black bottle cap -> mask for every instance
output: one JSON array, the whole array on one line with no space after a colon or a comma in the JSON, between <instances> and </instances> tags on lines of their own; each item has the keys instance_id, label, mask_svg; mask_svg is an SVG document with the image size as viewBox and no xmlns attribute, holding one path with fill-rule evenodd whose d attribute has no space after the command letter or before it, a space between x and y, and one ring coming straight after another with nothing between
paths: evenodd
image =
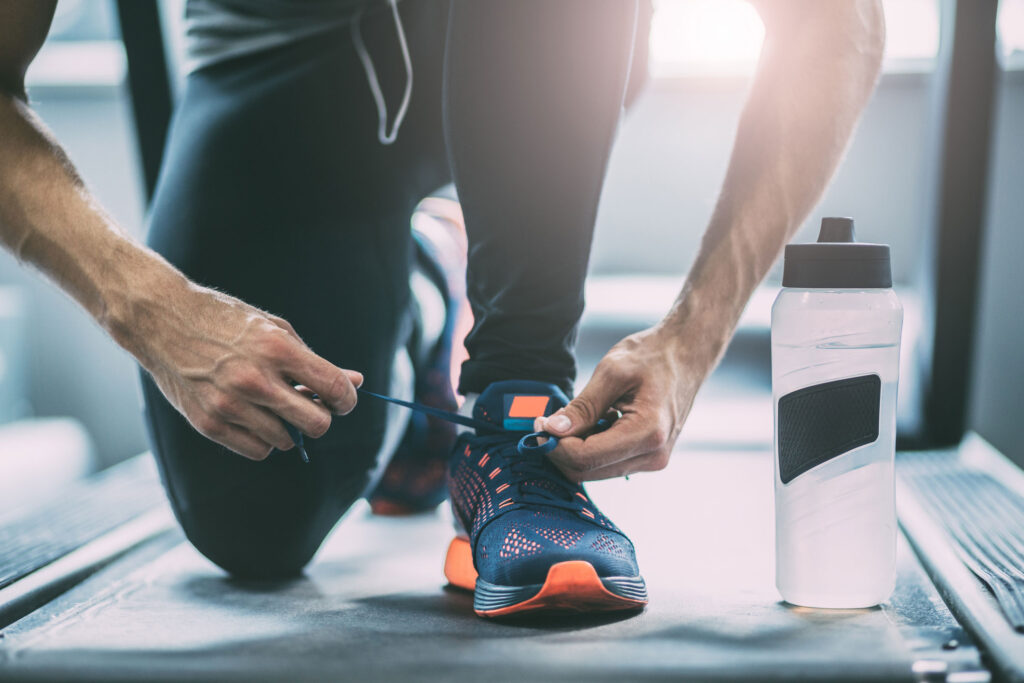
<instances>
[{"instance_id":1,"label":"black bottle cap","mask_svg":"<svg viewBox=\"0 0 1024 683\"><path fill-rule=\"evenodd\" d=\"M849 289L891 288L892 282L889 245L856 242L853 219L846 217L827 217L822 219L818 240L814 243L786 245L782 286L802 288Z\"/></svg>"}]
</instances>

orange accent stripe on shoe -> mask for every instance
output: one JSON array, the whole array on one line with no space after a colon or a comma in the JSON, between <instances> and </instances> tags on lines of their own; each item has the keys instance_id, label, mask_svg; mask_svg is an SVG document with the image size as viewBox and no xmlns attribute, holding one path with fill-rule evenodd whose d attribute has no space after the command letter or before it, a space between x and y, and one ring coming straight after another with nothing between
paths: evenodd
<instances>
[{"instance_id":1,"label":"orange accent stripe on shoe","mask_svg":"<svg viewBox=\"0 0 1024 683\"><path fill-rule=\"evenodd\" d=\"M541 590L533 597L518 604L494 610L475 610L480 617L498 617L533 611L563 612L594 612L639 609L646 605L647 601L629 599L616 595L605 588L595 569L588 561L566 561L551 566Z\"/></svg>"},{"instance_id":2,"label":"orange accent stripe on shoe","mask_svg":"<svg viewBox=\"0 0 1024 683\"><path fill-rule=\"evenodd\" d=\"M451 542L447 551L444 567L444 575L450 584L459 588L471 591L475 589L477 574L473 562L471 545L466 537L456 536Z\"/></svg>"},{"instance_id":3,"label":"orange accent stripe on shoe","mask_svg":"<svg viewBox=\"0 0 1024 683\"><path fill-rule=\"evenodd\" d=\"M489 475L489 479L493 479L501 472L501 468L500 467L496 467Z\"/></svg>"},{"instance_id":4,"label":"orange accent stripe on shoe","mask_svg":"<svg viewBox=\"0 0 1024 683\"><path fill-rule=\"evenodd\" d=\"M509 488L510 484L506 483L502 483L499 487L496 488L496 493L500 493Z\"/></svg>"},{"instance_id":5,"label":"orange accent stripe on shoe","mask_svg":"<svg viewBox=\"0 0 1024 683\"><path fill-rule=\"evenodd\" d=\"M508 417L513 418L527 418L543 416L549 401L549 396L515 396L510 406Z\"/></svg>"},{"instance_id":6,"label":"orange accent stripe on shoe","mask_svg":"<svg viewBox=\"0 0 1024 683\"><path fill-rule=\"evenodd\" d=\"M489 460L489 454L485 453L481 458L478 463L478 466L483 467L484 467Z\"/></svg>"}]
</instances>

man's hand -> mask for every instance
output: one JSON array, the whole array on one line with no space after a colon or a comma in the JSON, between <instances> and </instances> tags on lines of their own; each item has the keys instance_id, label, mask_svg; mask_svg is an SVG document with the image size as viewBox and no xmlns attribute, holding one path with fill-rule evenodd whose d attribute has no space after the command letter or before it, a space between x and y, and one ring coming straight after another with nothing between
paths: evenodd
<instances>
[{"instance_id":1,"label":"man's hand","mask_svg":"<svg viewBox=\"0 0 1024 683\"><path fill-rule=\"evenodd\" d=\"M569 478L576 481L606 479L636 472L661 470L667 465L674 444L692 405L693 399L705 375L704 360L687 358L681 351L682 339L660 327L629 336L610 350L598 365L592 378L580 394L565 408L546 418L537 418L534 428L560 437L559 446L548 456ZM622 415L605 431L591 434L598 420L618 410Z\"/></svg>"},{"instance_id":2,"label":"man's hand","mask_svg":"<svg viewBox=\"0 0 1024 683\"><path fill-rule=\"evenodd\" d=\"M185 281L156 297L143 296L132 308L131 320L108 325L115 337L137 356L169 400L201 434L250 459L263 460L273 449L288 450L294 445L281 421L286 420L302 432L314 438L324 435L332 421L331 412L344 415L353 409L357 401L355 388L364 380L359 372L341 369L314 354L285 320L268 314L230 296ZM309 400L310 393L319 394L319 401Z\"/></svg>"}]
</instances>

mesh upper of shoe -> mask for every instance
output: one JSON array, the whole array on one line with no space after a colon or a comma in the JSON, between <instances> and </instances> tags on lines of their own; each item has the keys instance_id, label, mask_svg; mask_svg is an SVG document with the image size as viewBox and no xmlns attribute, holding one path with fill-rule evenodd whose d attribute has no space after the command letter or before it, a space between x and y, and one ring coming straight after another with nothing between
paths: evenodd
<instances>
[{"instance_id":1,"label":"mesh upper of shoe","mask_svg":"<svg viewBox=\"0 0 1024 683\"><path fill-rule=\"evenodd\" d=\"M559 562L581 560L589 562L601 577L639 575L634 548L625 536L590 500L582 486L569 481L542 455L521 455L515 447L522 434L506 433L480 436L463 435L456 444L449 468L449 492L455 514L469 534L477 572L483 580L500 585L525 585L543 583L550 567ZM548 385L539 385L546 391L561 392ZM519 390L537 383L518 383ZM556 407L564 404L565 398L559 395ZM489 413L495 413L492 400ZM537 392L537 386L527 387Z\"/></svg>"},{"instance_id":2,"label":"mesh upper of shoe","mask_svg":"<svg viewBox=\"0 0 1024 683\"><path fill-rule=\"evenodd\" d=\"M589 562L601 577L620 576L635 576L639 574L632 545L621 532L598 527L592 522L582 520L573 513L559 509L524 509L509 512L496 518L481 531L476 540L474 556L478 574L491 583L506 585L522 585L543 583L550 567L554 564L565 561L582 560Z\"/></svg>"}]
</instances>

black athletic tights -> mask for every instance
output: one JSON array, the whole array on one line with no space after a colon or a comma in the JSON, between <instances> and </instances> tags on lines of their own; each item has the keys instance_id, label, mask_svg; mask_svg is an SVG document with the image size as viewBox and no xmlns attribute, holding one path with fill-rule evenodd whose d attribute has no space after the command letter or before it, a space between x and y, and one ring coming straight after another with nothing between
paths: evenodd
<instances>
[{"instance_id":1,"label":"black athletic tights","mask_svg":"<svg viewBox=\"0 0 1024 683\"><path fill-rule=\"evenodd\" d=\"M415 81L410 109L394 146L377 142L377 113L348 29L330 32L281 48L220 63L190 75L172 127L149 226L149 243L193 280L217 288L289 320L313 350L335 364L363 372L368 390L387 392L394 353L405 341L411 257L410 214L420 199L454 179L464 211L469 239L468 291L476 322L467 342L470 358L462 368L461 392L477 392L493 381L513 378L549 381L570 391L575 369L572 354L597 203L627 83L639 0L407 0L399 5L411 52ZM349 417L337 418L325 437L307 441L311 462L304 465L293 451L253 463L198 435L144 376L147 421L165 486L179 522L195 547L225 570L240 576L271 577L294 575L307 563L338 519L365 488L383 436L385 411L380 402L363 401ZM364 15L361 30L393 112L406 78L390 13L381 7Z\"/></svg>"}]
</instances>

